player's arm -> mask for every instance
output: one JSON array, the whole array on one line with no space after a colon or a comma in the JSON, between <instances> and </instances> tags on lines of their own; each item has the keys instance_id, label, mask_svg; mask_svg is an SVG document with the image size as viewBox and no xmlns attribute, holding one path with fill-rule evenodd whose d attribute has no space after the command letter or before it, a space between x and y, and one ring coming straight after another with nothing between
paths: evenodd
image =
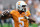
<instances>
[{"instance_id":1,"label":"player's arm","mask_svg":"<svg viewBox=\"0 0 40 27\"><path fill-rule=\"evenodd\" d=\"M30 11L25 12L27 13L26 17L25 18L29 20L31 22L35 22L32 18L31 20L31 16L29 15L31 15Z\"/></svg>"},{"instance_id":2,"label":"player's arm","mask_svg":"<svg viewBox=\"0 0 40 27\"><path fill-rule=\"evenodd\" d=\"M30 12L31 11L27 11L24 17L27 19L29 19L30 15L31 15Z\"/></svg>"},{"instance_id":3,"label":"player's arm","mask_svg":"<svg viewBox=\"0 0 40 27\"><path fill-rule=\"evenodd\" d=\"M1 15L0 19L1 18L2 19L7 19L12 17L12 16L9 11L4 11Z\"/></svg>"}]
</instances>

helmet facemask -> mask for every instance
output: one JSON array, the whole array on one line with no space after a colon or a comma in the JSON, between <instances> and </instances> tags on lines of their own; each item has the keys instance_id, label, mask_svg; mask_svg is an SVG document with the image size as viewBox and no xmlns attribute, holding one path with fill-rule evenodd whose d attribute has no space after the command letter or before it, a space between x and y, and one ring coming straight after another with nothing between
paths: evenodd
<instances>
[{"instance_id":1,"label":"helmet facemask","mask_svg":"<svg viewBox=\"0 0 40 27\"><path fill-rule=\"evenodd\" d=\"M20 6L18 10L24 12L26 12L26 5L22 5L20 9Z\"/></svg>"}]
</instances>

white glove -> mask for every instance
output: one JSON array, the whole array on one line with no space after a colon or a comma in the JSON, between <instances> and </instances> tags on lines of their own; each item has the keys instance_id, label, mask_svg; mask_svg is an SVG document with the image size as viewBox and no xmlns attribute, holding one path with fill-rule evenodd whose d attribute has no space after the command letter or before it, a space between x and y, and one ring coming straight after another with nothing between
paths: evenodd
<instances>
[{"instance_id":1,"label":"white glove","mask_svg":"<svg viewBox=\"0 0 40 27\"><path fill-rule=\"evenodd\" d=\"M23 16L27 19L29 19L29 17L25 16Z\"/></svg>"},{"instance_id":2,"label":"white glove","mask_svg":"<svg viewBox=\"0 0 40 27\"><path fill-rule=\"evenodd\" d=\"M28 19L30 18L26 16L26 19Z\"/></svg>"}]
</instances>

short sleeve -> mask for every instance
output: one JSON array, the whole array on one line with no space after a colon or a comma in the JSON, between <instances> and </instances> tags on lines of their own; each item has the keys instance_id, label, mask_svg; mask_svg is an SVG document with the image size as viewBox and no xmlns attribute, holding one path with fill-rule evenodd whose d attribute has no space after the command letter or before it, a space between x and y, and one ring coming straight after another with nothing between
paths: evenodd
<instances>
[{"instance_id":1,"label":"short sleeve","mask_svg":"<svg viewBox=\"0 0 40 27\"><path fill-rule=\"evenodd\" d=\"M11 10L10 14L14 13L12 12Z\"/></svg>"},{"instance_id":2,"label":"short sleeve","mask_svg":"<svg viewBox=\"0 0 40 27\"><path fill-rule=\"evenodd\" d=\"M12 14L13 14L14 10L13 10L9 13Z\"/></svg>"},{"instance_id":3,"label":"short sleeve","mask_svg":"<svg viewBox=\"0 0 40 27\"><path fill-rule=\"evenodd\" d=\"M27 16L31 15L30 11L25 12L27 13L26 16Z\"/></svg>"}]
</instances>

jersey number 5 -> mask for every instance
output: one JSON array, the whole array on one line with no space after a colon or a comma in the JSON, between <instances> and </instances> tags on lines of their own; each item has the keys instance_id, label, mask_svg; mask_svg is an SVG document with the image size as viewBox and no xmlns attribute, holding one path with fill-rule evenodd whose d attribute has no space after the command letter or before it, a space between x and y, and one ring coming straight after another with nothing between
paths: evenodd
<instances>
[{"instance_id":1,"label":"jersey number 5","mask_svg":"<svg viewBox=\"0 0 40 27\"><path fill-rule=\"evenodd\" d=\"M19 24L19 26L25 26L24 25L24 21L22 21L20 20L25 18L22 17L17 18L19 19L19 23L23 23L21 24L23 25Z\"/></svg>"}]
</instances>

